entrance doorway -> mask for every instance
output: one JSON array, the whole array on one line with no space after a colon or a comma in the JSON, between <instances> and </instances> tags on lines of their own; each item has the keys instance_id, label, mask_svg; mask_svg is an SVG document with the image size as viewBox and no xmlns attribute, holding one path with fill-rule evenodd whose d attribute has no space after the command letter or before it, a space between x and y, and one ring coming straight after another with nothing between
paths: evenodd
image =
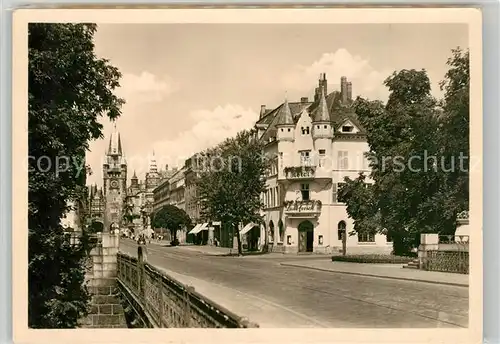
<instances>
[{"instance_id":1,"label":"entrance doorway","mask_svg":"<svg viewBox=\"0 0 500 344\"><path fill-rule=\"evenodd\" d=\"M299 241L299 252L313 252L314 232L314 226L310 221L306 220L306 221L301 222L298 227Z\"/></svg>"}]
</instances>

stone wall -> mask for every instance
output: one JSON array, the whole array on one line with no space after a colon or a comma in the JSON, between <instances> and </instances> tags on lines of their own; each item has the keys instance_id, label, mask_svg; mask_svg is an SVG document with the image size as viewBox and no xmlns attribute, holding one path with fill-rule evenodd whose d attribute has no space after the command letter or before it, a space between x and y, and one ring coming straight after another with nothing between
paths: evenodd
<instances>
[{"instance_id":1,"label":"stone wall","mask_svg":"<svg viewBox=\"0 0 500 344\"><path fill-rule=\"evenodd\" d=\"M184 284L170 276L166 272L147 263L147 246L139 246L137 258L120 253L118 255L118 278L122 293L128 304L126 309L132 309L137 313L134 317L137 323L142 323L141 327L182 328L254 328L259 326L233 313L200 294L192 287ZM134 326L134 320L130 323Z\"/></svg>"},{"instance_id":2,"label":"stone wall","mask_svg":"<svg viewBox=\"0 0 500 344\"><path fill-rule=\"evenodd\" d=\"M88 289L92 295L90 315L81 321L82 327L87 328L127 328L124 311L120 301L119 295L120 291L117 285L117 256L119 244L119 235L107 232L99 233L97 237L98 242L96 247L91 251L87 275L86 277Z\"/></svg>"}]
</instances>

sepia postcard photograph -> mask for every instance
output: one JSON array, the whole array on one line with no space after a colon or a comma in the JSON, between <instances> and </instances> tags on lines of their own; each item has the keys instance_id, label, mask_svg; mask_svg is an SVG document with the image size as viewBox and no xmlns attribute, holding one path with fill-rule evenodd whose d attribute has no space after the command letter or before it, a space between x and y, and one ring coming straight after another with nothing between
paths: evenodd
<instances>
[{"instance_id":1,"label":"sepia postcard photograph","mask_svg":"<svg viewBox=\"0 0 500 344\"><path fill-rule=\"evenodd\" d=\"M30 343L191 342L271 343L366 342L479 342L482 337L482 83L481 11L474 9L394 9L270 8L19 10L13 14L13 64L13 275L14 341Z\"/></svg>"}]
</instances>

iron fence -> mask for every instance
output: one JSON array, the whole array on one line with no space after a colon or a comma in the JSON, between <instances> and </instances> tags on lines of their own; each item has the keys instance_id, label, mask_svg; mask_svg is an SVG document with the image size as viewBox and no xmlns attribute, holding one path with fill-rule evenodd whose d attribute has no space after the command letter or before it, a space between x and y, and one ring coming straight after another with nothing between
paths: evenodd
<instances>
[{"instance_id":1,"label":"iron fence","mask_svg":"<svg viewBox=\"0 0 500 344\"><path fill-rule=\"evenodd\" d=\"M429 251L426 252L426 258L424 264L424 269L431 271L449 272L454 273L469 274L469 235L441 235L439 238L439 242L438 249Z\"/></svg>"},{"instance_id":2,"label":"iron fence","mask_svg":"<svg viewBox=\"0 0 500 344\"><path fill-rule=\"evenodd\" d=\"M196 292L192 287L185 285L149 264L132 257L118 253L118 278L134 295L140 301L141 305L157 327L184 328L246 328L259 326L240 317Z\"/></svg>"}]
</instances>

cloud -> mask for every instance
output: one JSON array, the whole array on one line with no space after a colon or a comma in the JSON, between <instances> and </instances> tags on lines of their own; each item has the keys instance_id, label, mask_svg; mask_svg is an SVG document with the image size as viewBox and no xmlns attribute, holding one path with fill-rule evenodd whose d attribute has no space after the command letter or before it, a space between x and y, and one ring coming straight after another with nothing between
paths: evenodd
<instances>
[{"instance_id":1,"label":"cloud","mask_svg":"<svg viewBox=\"0 0 500 344\"><path fill-rule=\"evenodd\" d=\"M159 102L179 89L178 83L168 76L159 77L149 72L145 71L138 75L128 73L124 73L120 82L121 87L117 91L117 95L125 99L129 103Z\"/></svg>"},{"instance_id":2,"label":"cloud","mask_svg":"<svg viewBox=\"0 0 500 344\"><path fill-rule=\"evenodd\" d=\"M224 106L219 106L212 110L197 110L190 113L191 120L195 122L194 126L187 130L179 133L177 136L170 139L158 141L153 144L156 159L159 166L165 166L165 165L181 167L190 156L207 148L212 147L223 141L229 137L235 136L239 131L252 128L255 122L258 117L258 113L249 108L247 109L239 105L228 104Z\"/></svg>"},{"instance_id":3,"label":"cloud","mask_svg":"<svg viewBox=\"0 0 500 344\"><path fill-rule=\"evenodd\" d=\"M290 73L286 74L283 78L283 86L293 94L300 92L309 92L311 88L316 86L320 73L326 73L329 85L339 85L341 76L346 76L348 80L352 82L353 86L353 97L360 95L364 97L381 99L385 100L389 94L383 83L384 79L390 75L391 71L387 70L379 71L370 65L370 60L357 55L353 55L345 49L341 48L334 52L325 53L317 60L308 65L296 65Z\"/></svg>"}]
</instances>

